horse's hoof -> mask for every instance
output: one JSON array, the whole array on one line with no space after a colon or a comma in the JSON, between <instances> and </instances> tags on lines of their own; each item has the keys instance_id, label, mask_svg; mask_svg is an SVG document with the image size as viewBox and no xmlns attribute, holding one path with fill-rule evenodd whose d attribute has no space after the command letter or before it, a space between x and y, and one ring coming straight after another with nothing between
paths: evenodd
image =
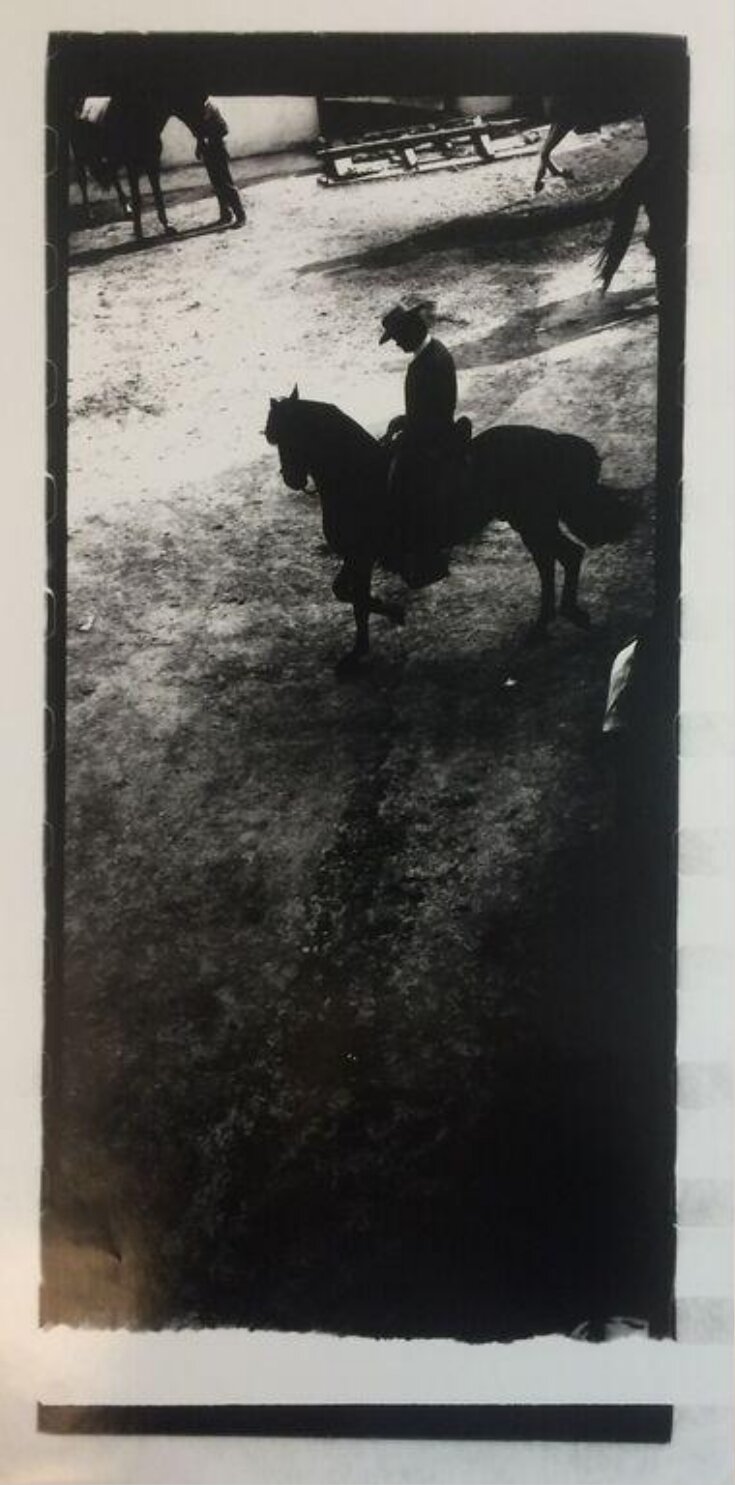
<instances>
[{"instance_id":1,"label":"horse's hoof","mask_svg":"<svg viewBox=\"0 0 735 1485\"><path fill-rule=\"evenodd\" d=\"M355 679L361 674L363 669L360 656L354 652L351 652L340 658L335 668L335 672L338 679L342 680Z\"/></svg>"},{"instance_id":2,"label":"horse's hoof","mask_svg":"<svg viewBox=\"0 0 735 1485\"><path fill-rule=\"evenodd\" d=\"M576 605L562 605L560 607L560 614L567 619L578 628L586 630L591 627L591 618L588 611Z\"/></svg>"}]
</instances>

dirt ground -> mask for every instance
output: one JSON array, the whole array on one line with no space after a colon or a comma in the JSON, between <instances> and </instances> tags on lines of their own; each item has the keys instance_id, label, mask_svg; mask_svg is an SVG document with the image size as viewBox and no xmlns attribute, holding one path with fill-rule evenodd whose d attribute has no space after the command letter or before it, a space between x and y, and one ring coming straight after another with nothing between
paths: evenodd
<instances>
[{"instance_id":1,"label":"dirt ground","mask_svg":"<svg viewBox=\"0 0 735 1485\"><path fill-rule=\"evenodd\" d=\"M606 230L600 202L645 149L633 124L569 142L576 180L532 197L533 159L328 190L307 173L247 183L244 230L209 230L217 204L191 189L172 194L177 240L163 241L151 213L148 249L133 249L127 222L72 233L69 293L69 559L66 955L60 1095L52 1138L58 1161L46 1223L45 1319L148 1326L207 1323L482 1339L573 1327L608 1314L651 1316L660 1210L645 1142L645 1070L630 1062L630 1018L620 1003L611 777L600 734L609 663L651 610L657 323L653 265L639 234L608 296L597 294L593 264ZM523 648L537 602L537 573L515 534L499 525L455 559L449 579L409 599L405 628L372 621L373 656L359 684L337 684L333 664L351 643L351 612L331 598L335 560L324 548L315 496L289 494L262 434L270 396L290 391L336 403L376 433L401 406L405 360L394 345L378 347L379 318L396 299L426 299L459 368L460 406L479 430L495 422L528 423L587 436L603 455L605 481L634 492L642 517L626 542L589 553L580 590L594 621L588 634L559 621L545 647Z\"/></svg>"}]
</instances>

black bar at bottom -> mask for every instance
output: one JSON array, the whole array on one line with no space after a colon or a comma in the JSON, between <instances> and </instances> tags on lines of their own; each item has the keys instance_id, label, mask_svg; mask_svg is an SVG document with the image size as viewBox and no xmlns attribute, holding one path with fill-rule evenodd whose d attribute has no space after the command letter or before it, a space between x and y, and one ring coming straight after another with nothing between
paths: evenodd
<instances>
[{"instance_id":1,"label":"black bar at bottom","mask_svg":"<svg viewBox=\"0 0 735 1485\"><path fill-rule=\"evenodd\" d=\"M38 1404L38 1430L50 1434L172 1435L431 1439L567 1442L670 1443L674 1409L667 1405L596 1405L562 1406L536 1405L344 1405L322 1406L282 1405L148 1406L132 1405L63 1406Z\"/></svg>"}]
</instances>

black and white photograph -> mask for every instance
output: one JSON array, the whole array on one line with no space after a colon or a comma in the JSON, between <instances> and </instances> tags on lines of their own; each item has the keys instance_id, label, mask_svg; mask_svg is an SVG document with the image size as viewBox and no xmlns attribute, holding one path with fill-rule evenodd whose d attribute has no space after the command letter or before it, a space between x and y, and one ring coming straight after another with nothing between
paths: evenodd
<instances>
[{"instance_id":1,"label":"black and white photograph","mask_svg":"<svg viewBox=\"0 0 735 1485\"><path fill-rule=\"evenodd\" d=\"M50 920L60 928L48 989L43 1321L141 1328L216 1326L489 1342L560 1332L596 1343L624 1328L666 1337L673 1325L673 979L677 555L687 67L685 42L668 38L463 43L320 43L320 39L57 37L48 74L54 136L69 152L52 178L65 225L66 288L65 467L65 723L63 872L51 870Z\"/></svg>"},{"instance_id":2,"label":"black and white photograph","mask_svg":"<svg viewBox=\"0 0 735 1485\"><path fill-rule=\"evenodd\" d=\"M682 812L680 661L689 310L691 44L683 31L469 29L465 32L208 31L206 13L192 30L48 30L45 63L47 717L37 1322L46 1347L208 1337L337 1342L452 1346L457 1360L563 1340L578 1367L692 1337L692 1312L677 1303L689 1256L678 1130L682 920L676 877L692 846ZM603 1408L521 1409L525 1397L468 1389L464 1414L429 1388L420 1416L358 1407L335 1422L329 1398L271 1424L245 1405L221 1432L626 1443L671 1444L677 1398L658 1380ZM110 1389L38 1388L40 1434L220 1432L206 1398L174 1393L165 1420L143 1389L119 1410ZM718 1187L700 1181L701 1225L717 1221ZM274 1403L307 1397L273 1374ZM227 1403L261 1398L235 1377Z\"/></svg>"}]
</instances>

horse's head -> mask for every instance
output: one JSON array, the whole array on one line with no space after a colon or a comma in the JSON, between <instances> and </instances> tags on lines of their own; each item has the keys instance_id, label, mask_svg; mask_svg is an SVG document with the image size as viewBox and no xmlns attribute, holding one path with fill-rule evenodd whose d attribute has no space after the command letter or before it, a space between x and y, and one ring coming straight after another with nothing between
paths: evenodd
<instances>
[{"instance_id":1,"label":"horse's head","mask_svg":"<svg viewBox=\"0 0 735 1485\"><path fill-rule=\"evenodd\" d=\"M269 443L278 447L280 459L282 477L289 488L296 491L303 491L307 484L309 469L300 428L298 387L296 385L288 398L271 398L269 413L264 433Z\"/></svg>"}]
</instances>

